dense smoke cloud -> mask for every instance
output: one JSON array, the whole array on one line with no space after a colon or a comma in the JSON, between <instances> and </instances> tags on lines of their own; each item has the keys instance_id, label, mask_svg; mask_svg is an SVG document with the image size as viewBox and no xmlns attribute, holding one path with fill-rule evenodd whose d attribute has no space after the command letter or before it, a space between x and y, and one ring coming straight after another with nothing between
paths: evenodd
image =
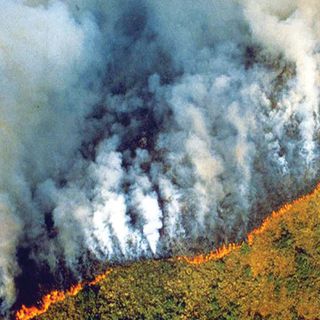
<instances>
[{"instance_id":1,"label":"dense smoke cloud","mask_svg":"<svg viewBox=\"0 0 320 320\"><path fill-rule=\"evenodd\" d=\"M146 257L159 257L211 249L226 241L239 240L271 210L310 188L317 181L319 140L318 136L320 7L318 1L266 0L261 1L185 0L138 1L120 0L27 0L0 0L0 108L1 112L0 125L0 293L3 315L17 298L14 280L24 268L17 260L18 248L28 248L28 258L40 267L46 265L54 274L63 260L68 269L81 276L81 265L89 254L102 261L123 261Z\"/></svg>"}]
</instances>

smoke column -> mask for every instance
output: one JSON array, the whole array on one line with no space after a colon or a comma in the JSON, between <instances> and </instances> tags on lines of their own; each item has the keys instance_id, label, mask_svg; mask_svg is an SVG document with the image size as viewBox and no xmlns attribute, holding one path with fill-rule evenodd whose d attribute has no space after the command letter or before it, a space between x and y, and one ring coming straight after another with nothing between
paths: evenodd
<instances>
[{"instance_id":1,"label":"smoke column","mask_svg":"<svg viewBox=\"0 0 320 320\"><path fill-rule=\"evenodd\" d=\"M212 249L223 242L239 240L272 210L312 187L319 177L319 93L320 5L318 0L238 0L135 0L0 0L0 286L1 312L4 317L20 292L15 280L24 272L22 253L37 269L46 268L53 274L58 274L62 263L73 274L80 278L90 259L115 262L192 253Z\"/></svg>"}]
</instances>

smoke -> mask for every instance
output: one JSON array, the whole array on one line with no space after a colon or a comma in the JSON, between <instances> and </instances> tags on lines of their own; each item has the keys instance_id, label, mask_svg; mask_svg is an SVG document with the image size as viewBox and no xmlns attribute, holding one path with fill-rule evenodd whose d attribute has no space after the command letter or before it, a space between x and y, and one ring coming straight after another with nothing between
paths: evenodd
<instances>
[{"instance_id":1,"label":"smoke","mask_svg":"<svg viewBox=\"0 0 320 320\"><path fill-rule=\"evenodd\" d=\"M312 187L319 176L318 154L319 150L319 92L320 6L317 1L283 0L279 1L167 0L158 1L100 0L0 0L0 149L0 293L4 315L16 299L15 279L24 272L23 262L19 258L19 249L27 250L29 260L39 269L46 267L55 275L62 264L80 277L89 255L103 262L120 262L146 257L159 257L209 250L226 241L240 240L272 210Z\"/></svg>"}]
</instances>

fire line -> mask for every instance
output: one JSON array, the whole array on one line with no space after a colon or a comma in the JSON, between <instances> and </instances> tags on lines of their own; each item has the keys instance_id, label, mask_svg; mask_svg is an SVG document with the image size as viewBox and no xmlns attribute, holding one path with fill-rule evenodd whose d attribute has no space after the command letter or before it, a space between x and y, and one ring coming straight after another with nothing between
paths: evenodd
<instances>
[{"instance_id":1,"label":"fire line","mask_svg":"<svg viewBox=\"0 0 320 320\"><path fill-rule=\"evenodd\" d=\"M111 268L104 273L99 275L91 282L83 282L73 286L68 291L61 291L55 290L43 297L41 301L40 307L32 306L28 308L24 304L16 314L16 320L30 320L46 312L51 305L62 301L69 297L77 295L85 286L92 286L97 284L108 276L112 272ZM270 225L273 220L284 215L293 207L308 197L313 195L320 190L320 182L312 192L297 199L288 204L286 204L276 211L273 211L263 222L260 226L249 233L246 241L250 247L253 243L256 236L263 233ZM192 257L184 256L177 257L177 261L184 261L190 264L197 265L205 263L209 261L222 259L222 258L241 247L242 243L229 243L231 244L224 245L220 248L205 255L200 255Z\"/></svg>"},{"instance_id":2,"label":"fire line","mask_svg":"<svg viewBox=\"0 0 320 320\"><path fill-rule=\"evenodd\" d=\"M30 320L37 316L41 315L47 311L51 305L55 304L64 300L68 297L75 296L86 286L93 286L104 279L112 272L111 268L104 273L97 276L93 281L89 282L82 282L73 286L67 291L61 291L55 290L46 295L42 298L40 307L35 306L27 307L24 304L21 308L16 314L16 320Z\"/></svg>"}]
</instances>

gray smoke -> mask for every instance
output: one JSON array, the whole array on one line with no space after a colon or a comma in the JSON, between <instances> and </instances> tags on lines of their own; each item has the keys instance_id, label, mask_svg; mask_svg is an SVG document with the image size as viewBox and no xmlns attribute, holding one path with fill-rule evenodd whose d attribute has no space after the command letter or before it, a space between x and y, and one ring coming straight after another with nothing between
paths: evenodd
<instances>
[{"instance_id":1,"label":"gray smoke","mask_svg":"<svg viewBox=\"0 0 320 320\"><path fill-rule=\"evenodd\" d=\"M46 265L55 273L62 258L71 271L82 274L80 264L89 253L97 259L118 262L147 257L158 257L209 250L227 241L240 240L272 210L308 189L317 181L319 170L318 158L319 148L319 93L320 5L317 0L238 0L135 0L0 0L0 149L0 294L4 313L16 299L14 280L21 270L16 254L19 247L29 248L29 257L39 266Z\"/></svg>"}]
</instances>

